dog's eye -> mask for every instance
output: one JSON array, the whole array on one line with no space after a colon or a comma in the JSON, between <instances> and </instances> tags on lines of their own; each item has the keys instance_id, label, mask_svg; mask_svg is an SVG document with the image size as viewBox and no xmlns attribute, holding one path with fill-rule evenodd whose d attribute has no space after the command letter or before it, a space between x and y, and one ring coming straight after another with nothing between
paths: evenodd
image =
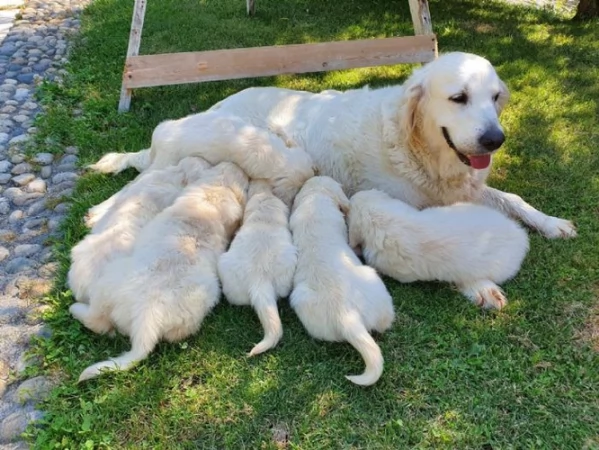
<instances>
[{"instance_id":1,"label":"dog's eye","mask_svg":"<svg viewBox=\"0 0 599 450\"><path fill-rule=\"evenodd\" d=\"M463 104L467 103L468 99L468 98L467 94L464 93L460 93L449 98L449 100L455 103L462 104Z\"/></svg>"},{"instance_id":2,"label":"dog's eye","mask_svg":"<svg viewBox=\"0 0 599 450\"><path fill-rule=\"evenodd\" d=\"M493 96L493 101L496 102L498 101L500 94L498 93Z\"/></svg>"}]
</instances>

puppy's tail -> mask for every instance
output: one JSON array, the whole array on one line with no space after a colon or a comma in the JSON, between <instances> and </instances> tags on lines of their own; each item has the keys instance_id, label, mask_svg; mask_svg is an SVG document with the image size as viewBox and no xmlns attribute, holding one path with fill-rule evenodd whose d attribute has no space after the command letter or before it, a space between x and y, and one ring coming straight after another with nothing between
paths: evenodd
<instances>
[{"instance_id":1,"label":"puppy's tail","mask_svg":"<svg viewBox=\"0 0 599 450\"><path fill-rule=\"evenodd\" d=\"M364 372L360 375L346 376L347 379L356 384L364 386L368 386L373 384L382 376L384 360L380 349L364 325L359 314L355 311L348 311L346 315L342 320L342 333L344 337L353 347L357 349L365 361L366 367Z\"/></svg>"},{"instance_id":2,"label":"puppy's tail","mask_svg":"<svg viewBox=\"0 0 599 450\"><path fill-rule=\"evenodd\" d=\"M155 347L160 338L159 331L159 323L155 321L159 318L157 313L152 315L147 311L142 311L141 315L134 319L132 326L131 335L132 349L117 357L106 360L92 365L86 368L80 375L78 382L96 378L104 372L123 371L129 370L139 362L147 357Z\"/></svg>"},{"instance_id":3,"label":"puppy's tail","mask_svg":"<svg viewBox=\"0 0 599 450\"><path fill-rule=\"evenodd\" d=\"M151 149L145 149L137 152L121 153L109 153L104 155L97 163L87 166L87 168L96 172L117 174L130 167L132 167L141 172L148 168L151 162Z\"/></svg>"},{"instance_id":4,"label":"puppy's tail","mask_svg":"<svg viewBox=\"0 0 599 450\"><path fill-rule=\"evenodd\" d=\"M277 306L277 297L273 286L269 283L265 283L254 287L250 292L250 297L251 303L257 314L264 330L264 339L255 346L247 356L254 356L264 352L276 346L283 334L282 325Z\"/></svg>"}]
</instances>

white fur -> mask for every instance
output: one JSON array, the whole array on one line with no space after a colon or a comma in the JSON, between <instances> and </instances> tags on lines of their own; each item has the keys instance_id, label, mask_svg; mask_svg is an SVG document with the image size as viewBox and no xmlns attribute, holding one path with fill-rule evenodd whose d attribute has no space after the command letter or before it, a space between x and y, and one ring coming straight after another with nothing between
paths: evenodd
<instances>
[{"instance_id":1,"label":"white fur","mask_svg":"<svg viewBox=\"0 0 599 450\"><path fill-rule=\"evenodd\" d=\"M367 263L381 272L402 282L437 280L456 283L463 294L476 304L488 308L503 308L507 300L498 285L516 275L527 253L529 247L527 234L518 224L496 211L484 206L465 203L442 207L434 207L420 211L377 190L357 192L351 199L351 207L348 217L350 246L360 247Z\"/></svg>"},{"instance_id":2,"label":"white fur","mask_svg":"<svg viewBox=\"0 0 599 450\"><path fill-rule=\"evenodd\" d=\"M178 120L165 121L158 125L154 131L150 149L131 154L110 153L89 168L97 171L117 173L131 166L141 169L155 170L175 164L186 156L200 156L213 164L227 161L235 163L252 178L269 180L273 186L275 194L289 205L302 184L314 174L311 158L303 149L295 146L288 148L287 144L293 144L278 132L256 127L234 115L211 111L199 114L191 115Z\"/></svg>"},{"instance_id":3,"label":"white fur","mask_svg":"<svg viewBox=\"0 0 599 450\"><path fill-rule=\"evenodd\" d=\"M90 209L87 222L92 228L91 232L71 250L72 263L68 275L68 284L77 301L87 303L90 293L94 289L104 270L110 262L121 256L129 254L140 230L161 211L173 202L188 181L199 178L204 170L211 166L201 158L188 157L181 160L178 165L159 170L143 173L121 190L104 202Z\"/></svg>"},{"instance_id":4,"label":"white fur","mask_svg":"<svg viewBox=\"0 0 599 450\"><path fill-rule=\"evenodd\" d=\"M348 194L374 188L381 190L418 208L446 205L458 202L472 202L484 204L522 221L550 238L576 236L575 226L569 221L545 215L528 204L518 196L493 189L484 184L491 168L477 170L462 163L443 136L442 127L446 128L457 149L466 156L483 153L477 141L488 127L500 128L498 118L509 97L508 89L487 60L475 55L457 52L446 54L416 70L404 85L372 90L367 88L343 92L328 90L318 94L271 87L246 89L221 101L206 112L182 120L201 123L216 114L232 114L257 127L272 130L304 148L311 156L320 174L330 176L342 184ZM166 158L172 162L194 150L182 144L189 136L173 133L158 146L152 143L152 154L108 155L95 166L102 171L113 172L129 166L143 166L144 160L159 162ZM458 104L449 99L462 92L468 92L468 103ZM218 141L218 136L203 134L205 144L209 138Z\"/></svg>"},{"instance_id":5,"label":"white fur","mask_svg":"<svg viewBox=\"0 0 599 450\"><path fill-rule=\"evenodd\" d=\"M218 268L224 294L229 302L236 305L252 305L256 311L265 332L264 339L250 351L249 356L257 355L275 346L281 339L283 331L277 307L277 297L288 297L291 290L297 259L297 252L292 240L288 225L289 211L286 205L272 193L271 189L265 181L257 180L251 182L242 226L236 235L228 251L220 257Z\"/></svg>"},{"instance_id":6,"label":"white fur","mask_svg":"<svg viewBox=\"0 0 599 450\"><path fill-rule=\"evenodd\" d=\"M93 331L98 332L113 327L131 338L132 350L120 356L89 366L80 376L80 381L96 377L103 371L127 370L140 360L146 358L160 340L175 342L185 338L198 330L204 318L217 303L220 296L220 287L217 272L217 259L225 250L242 217L248 182L246 175L234 164L223 163L205 171L200 181L189 185L170 207L161 212L139 233L131 256L118 259L112 263L90 296L90 304L76 303L69 308L73 316Z\"/></svg>"},{"instance_id":7,"label":"white fur","mask_svg":"<svg viewBox=\"0 0 599 450\"><path fill-rule=\"evenodd\" d=\"M347 341L359 351L367 365L364 374L346 377L357 385L373 385L381 376L383 369L383 357L380 349L369 333L370 329L383 332L390 327L394 317L392 300L383 282L373 268L363 265L348 245L347 229L342 211L346 211L350 203L338 183L328 177L315 177L307 181L296 197L290 223L294 242L298 250L298 261L290 302L309 334L318 339L330 341Z\"/></svg>"}]
</instances>

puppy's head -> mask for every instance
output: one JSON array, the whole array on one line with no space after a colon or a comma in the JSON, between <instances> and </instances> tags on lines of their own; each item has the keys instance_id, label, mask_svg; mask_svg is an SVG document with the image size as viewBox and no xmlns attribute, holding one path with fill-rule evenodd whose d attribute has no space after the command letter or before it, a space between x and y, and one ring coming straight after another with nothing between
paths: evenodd
<instances>
[{"instance_id":1,"label":"puppy's head","mask_svg":"<svg viewBox=\"0 0 599 450\"><path fill-rule=\"evenodd\" d=\"M231 189L234 194L236 199L244 207L247 199L247 193L249 184L249 180L245 172L234 163L226 162L221 162L212 169L218 173L222 180L223 185Z\"/></svg>"},{"instance_id":2,"label":"puppy's head","mask_svg":"<svg viewBox=\"0 0 599 450\"><path fill-rule=\"evenodd\" d=\"M193 183L199 180L204 172L212 167L211 163L200 157L192 156L190 157L186 157L181 160L177 166L184 174L183 183L184 186L188 184Z\"/></svg>"},{"instance_id":3,"label":"puppy's head","mask_svg":"<svg viewBox=\"0 0 599 450\"><path fill-rule=\"evenodd\" d=\"M498 118L509 97L509 92L506 86L500 79L490 62L483 58L472 54L456 52L446 54L413 73L404 86L403 102L400 111L400 133L405 137L407 145L414 150L433 147L452 153L465 165L477 169L485 169L490 165L492 153L499 149L506 139Z\"/></svg>"},{"instance_id":4,"label":"puppy's head","mask_svg":"<svg viewBox=\"0 0 599 450\"><path fill-rule=\"evenodd\" d=\"M312 159L308 153L299 147L291 147L285 153L285 166L279 175L272 180L273 189L273 193L283 201L287 206L291 205L298 191L307 180L314 176L315 171Z\"/></svg>"},{"instance_id":5,"label":"puppy's head","mask_svg":"<svg viewBox=\"0 0 599 450\"><path fill-rule=\"evenodd\" d=\"M328 197L333 200L341 212L345 215L349 212L350 207L350 203L340 184L333 179L327 176L316 176L307 181L302 188L295 199L294 208L306 198L310 196L319 194Z\"/></svg>"},{"instance_id":6,"label":"puppy's head","mask_svg":"<svg viewBox=\"0 0 599 450\"><path fill-rule=\"evenodd\" d=\"M252 179L249 184L248 193L248 199L250 199L256 195L266 193L272 193L272 188L266 179Z\"/></svg>"}]
</instances>

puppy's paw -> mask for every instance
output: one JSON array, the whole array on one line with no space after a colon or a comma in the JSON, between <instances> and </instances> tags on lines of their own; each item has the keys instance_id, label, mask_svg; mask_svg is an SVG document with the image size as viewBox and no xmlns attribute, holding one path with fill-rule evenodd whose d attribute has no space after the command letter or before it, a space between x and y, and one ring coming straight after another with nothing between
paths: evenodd
<instances>
[{"instance_id":1,"label":"puppy's paw","mask_svg":"<svg viewBox=\"0 0 599 450\"><path fill-rule=\"evenodd\" d=\"M461 288L461 292L474 304L485 309L501 309L507 305L507 299L501 288L491 281L485 280L484 281L480 281L467 285L463 285Z\"/></svg>"},{"instance_id":2,"label":"puppy's paw","mask_svg":"<svg viewBox=\"0 0 599 450\"><path fill-rule=\"evenodd\" d=\"M89 165L85 167L88 170L101 173L108 174L108 173L115 174L120 172L127 167L123 163L124 158L124 154L120 153L108 153L102 157L99 161L94 164Z\"/></svg>"},{"instance_id":3,"label":"puppy's paw","mask_svg":"<svg viewBox=\"0 0 599 450\"><path fill-rule=\"evenodd\" d=\"M577 236L577 232L575 226L571 221L555 217L548 217L542 224L539 228L539 231L546 237L551 239L560 238L573 238Z\"/></svg>"}]
</instances>

